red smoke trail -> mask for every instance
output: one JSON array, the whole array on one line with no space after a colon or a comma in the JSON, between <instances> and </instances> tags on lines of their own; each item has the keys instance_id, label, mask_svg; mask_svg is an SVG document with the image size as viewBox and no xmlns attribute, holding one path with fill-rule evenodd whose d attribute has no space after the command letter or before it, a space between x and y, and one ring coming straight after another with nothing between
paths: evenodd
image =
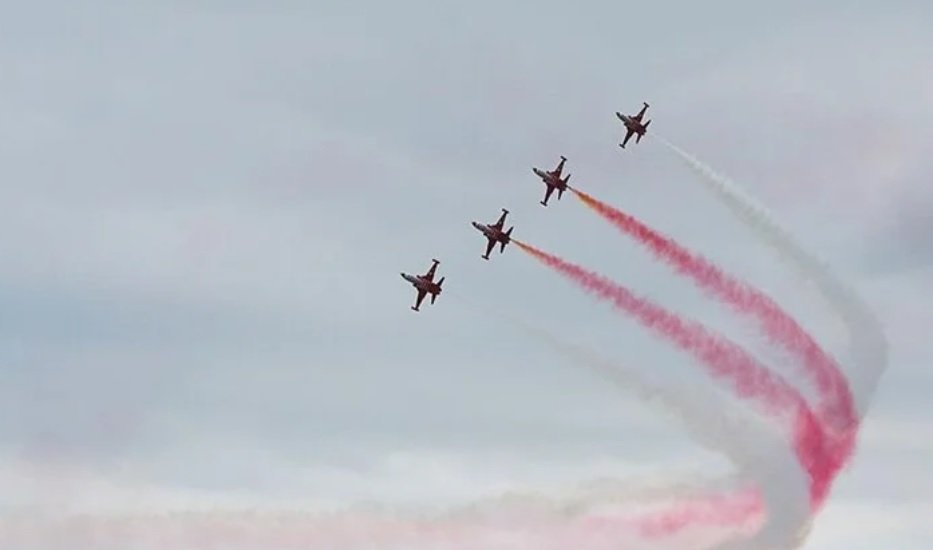
<instances>
[{"instance_id":1,"label":"red smoke trail","mask_svg":"<svg viewBox=\"0 0 933 550\"><path fill-rule=\"evenodd\" d=\"M716 524L726 526L739 524L763 513L761 497L757 493L741 494L705 498L700 503L687 502L675 508L642 521L638 526L642 536L649 537L674 533L690 524L701 523L708 525Z\"/></svg>"},{"instance_id":2,"label":"red smoke trail","mask_svg":"<svg viewBox=\"0 0 933 550\"><path fill-rule=\"evenodd\" d=\"M812 377L824 402L821 406L821 420L833 428L834 436L831 458L833 471L838 471L852 454L858 421L851 392L839 366L793 318L768 296L747 284L727 274L704 258L694 254L668 237L654 230L635 218L577 189L570 189L583 203L619 229L647 246L651 252L674 267L679 273L690 277L703 289L713 294L740 312L751 314L758 318L765 334L774 343L799 356L807 373Z\"/></svg>"},{"instance_id":3,"label":"red smoke trail","mask_svg":"<svg viewBox=\"0 0 933 550\"><path fill-rule=\"evenodd\" d=\"M825 454L825 435L812 410L796 390L771 372L738 346L712 333L704 326L686 321L661 307L637 296L627 289L583 268L524 243L513 239L514 244L541 262L600 298L612 301L615 306L629 314L645 326L664 336L702 362L713 376L731 381L738 396L759 401L773 414L792 413L794 422L794 448L798 459L809 475L811 501L823 502L834 473Z\"/></svg>"},{"instance_id":4,"label":"red smoke trail","mask_svg":"<svg viewBox=\"0 0 933 550\"><path fill-rule=\"evenodd\" d=\"M648 540L657 540L675 534L683 520L664 520L644 525L641 518L616 517L612 514L559 519L549 515L510 518L503 521L490 518L472 523L443 518L407 521L401 518L360 515L341 517L310 516L300 512L271 513L242 511L225 514L206 513L155 514L143 517L72 516L29 524L19 519L0 520L0 546L16 548L86 548L146 546L157 542L160 548L327 548L337 550L413 547L476 548L516 548L516 541L534 542L521 547L564 549L585 542L588 548L601 541L599 548L619 548L619 537L635 535ZM748 500L744 502L726 500L719 503L720 508L703 513L693 512L692 520L713 527L742 527L760 517L760 502Z\"/></svg>"}]
</instances>

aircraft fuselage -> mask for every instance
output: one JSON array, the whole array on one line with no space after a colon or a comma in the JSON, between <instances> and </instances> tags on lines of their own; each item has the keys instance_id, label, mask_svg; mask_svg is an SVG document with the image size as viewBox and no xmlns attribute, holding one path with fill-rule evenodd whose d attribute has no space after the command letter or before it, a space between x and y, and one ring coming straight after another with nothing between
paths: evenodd
<instances>
[{"instance_id":1,"label":"aircraft fuselage","mask_svg":"<svg viewBox=\"0 0 933 550\"><path fill-rule=\"evenodd\" d=\"M412 284L416 289L423 290L427 292L433 292L437 287L436 283L428 281L419 276L403 273L401 273L401 277Z\"/></svg>"},{"instance_id":2,"label":"aircraft fuselage","mask_svg":"<svg viewBox=\"0 0 933 550\"><path fill-rule=\"evenodd\" d=\"M544 183L551 187L561 188L565 182L551 173L546 172L537 168L533 168L534 173L543 180Z\"/></svg>"},{"instance_id":3,"label":"aircraft fuselage","mask_svg":"<svg viewBox=\"0 0 933 550\"><path fill-rule=\"evenodd\" d=\"M640 134L646 132L646 127L644 123L634 117L627 115L617 113L619 118L623 123L626 128L630 130Z\"/></svg>"},{"instance_id":4,"label":"aircraft fuselage","mask_svg":"<svg viewBox=\"0 0 933 550\"><path fill-rule=\"evenodd\" d=\"M509 237L505 232L489 226L474 221L472 224L475 228L481 232L489 239L499 242L509 242Z\"/></svg>"},{"instance_id":5,"label":"aircraft fuselage","mask_svg":"<svg viewBox=\"0 0 933 550\"><path fill-rule=\"evenodd\" d=\"M495 238L492 232L491 228L484 224L479 223L474 221L472 224L474 228L475 228L489 238Z\"/></svg>"}]
</instances>

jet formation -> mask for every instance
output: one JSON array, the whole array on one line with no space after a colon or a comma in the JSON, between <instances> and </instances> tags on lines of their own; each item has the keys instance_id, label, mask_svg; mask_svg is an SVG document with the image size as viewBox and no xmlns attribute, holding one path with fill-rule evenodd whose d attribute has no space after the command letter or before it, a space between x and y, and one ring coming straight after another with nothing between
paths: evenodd
<instances>
[{"instance_id":1,"label":"jet formation","mask_svg":"<svg viewBox=\"0 0 933 550\"><path fill-rule=\"evenodd\" d=\"M440 261L432 258L432 265L424 275L415 275L401 272L401 277L411 284L417 292L415 304L410 308L414 311L420 311L420 307L427 294L431 296L430 304L434 304L441 291L445 276L435 282L434 278ZM511 236L514 226L504 229L506 219L509 213L508 209L502 208L502 214L495 223L485 224L475 221L470 224L487 239L485 253L480 257L488 261L497 243L500 247L500 254L504 253L506 247L511 241ZM569 186L570 173L564 176L563 171L568 158L561 154L559 163L553 170L547 171L532 166L532 171L546 186L544 198L539 203L546 208L552 195L556 190L558 202ZM637 144L646 133L651 120L642 122L649 105L646 101L641 109L636 115L626 115L619 112L614 113L622 123L626 133L619 147L623 149L633 135Z\"/></svg>"}]
</instances>

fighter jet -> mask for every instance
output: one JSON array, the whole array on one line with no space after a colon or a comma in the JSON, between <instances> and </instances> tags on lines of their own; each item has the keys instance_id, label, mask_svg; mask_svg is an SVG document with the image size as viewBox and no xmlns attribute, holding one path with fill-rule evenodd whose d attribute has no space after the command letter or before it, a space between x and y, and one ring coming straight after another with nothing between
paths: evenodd
<instances>
[{"instance_id":1,"label":"fighter jet","mask_svg":"<svg viewBox=\"0 0 933 550\"><path fill-rule=\"evenodd\" d=\"M489 255L497 243L501 244L500 253L503 253L506 246L511 241L511 233L515 226L511 227L506 231L503 230L505 220L509 211L503 207L501 216L497 222L493 224L483 224L473 221L472 226L484 234L488 242L485 254L480 257L486 260L490 260Z\"/></svg>"},{"instance_id":2,"label":"fighter jet","mask_svg":"<svg viewBox=\"0 0 933 550\"><path fill-rule=\"evenodd\" d=\"M555 189L558 191L558 201L562 196L563 192L567 189L568 184L571 174L567 174L565 178L561 179L562 171L567 160L565 156L560 156L560 162L554 170L550 171L545 171L535 167L532 168L534 174L538 176L545 184L547 188L544 199L539 203L546 207L549 199Z\"/></svg>"},{"instance_id":3,"label":"fighter jet","mask_svg":"<svg viewBox=\"0 0 933 550\"><path fill-rule=\"evenodd\" d=\"M633 134L637 134L636 141L637 144L646 132L651 120L641 123L649 104L643 101L643 107L639 113L633 116L626 115L616 112L617 118L622 121L626 129L626 135L620 147L624 149L626 144Z\"/></svg>"},{"instance_id":4,"label":"fighter jet","mask_svg":"<svg viewBox=\"0 0 933 550\"><path fill-rule=\"evenodd\" d=\"M422 275L416 275L401 273L402 278L411 283L417 291L417 296L415 305L410 308L415 311L420 311L420 305L427 294L431 294L431 299L430 303L434 304L437 297L442 291L442 287L445 277L441 277L437 282L433 281L437 267L440 262L436 259L432 259L432 265L426 274Z\"/></svg>"}]
</instances>

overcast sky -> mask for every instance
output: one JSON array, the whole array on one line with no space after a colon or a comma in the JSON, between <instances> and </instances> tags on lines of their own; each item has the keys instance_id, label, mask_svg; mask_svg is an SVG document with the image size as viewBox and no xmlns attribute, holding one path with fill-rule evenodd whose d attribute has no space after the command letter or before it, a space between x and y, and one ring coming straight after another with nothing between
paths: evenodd
<instances>
[{"instance_id":1,"label":"overcast sky","mask_svg":"<svg viewBox=\"0 0 933 550\"><path fill-rule=\"evenodd\" d=\"M124 3L97 1L6 3L0 14L0 478L23 482L0 495L0 505L84 502L98 482L269 501L281 498L388 499L487 496L511 485L543 486L627 473L650 464L681 470L709 458L674 424L552 352L494 312L503 311L675 380L704 380L695 365L512 248L481 261L484 241L468 222L491 222L507 207L516 237L608 274L663 304L749 337L749 332L568 196L541 208L544 187L529 168L550 168L565 154L572 184L629 211L775 293L827 342L834 343L830 315L802 299L782 266L714 201L670 152L650 138L621 152L617 111L633 113L648 100L652 129L727 174L757 197L859 289L886 323L892 358L864 427L860 453L841 480L807 548L928 548L933 541L933 456L929 330L933 308L933 161L928 153L933 133L933 9L924 2L562 2L262 2L202 0ZM435 257L447 282L437 304L412 313L414 293L398 272L423 273Z\"/></svg>"}]
</instances>

